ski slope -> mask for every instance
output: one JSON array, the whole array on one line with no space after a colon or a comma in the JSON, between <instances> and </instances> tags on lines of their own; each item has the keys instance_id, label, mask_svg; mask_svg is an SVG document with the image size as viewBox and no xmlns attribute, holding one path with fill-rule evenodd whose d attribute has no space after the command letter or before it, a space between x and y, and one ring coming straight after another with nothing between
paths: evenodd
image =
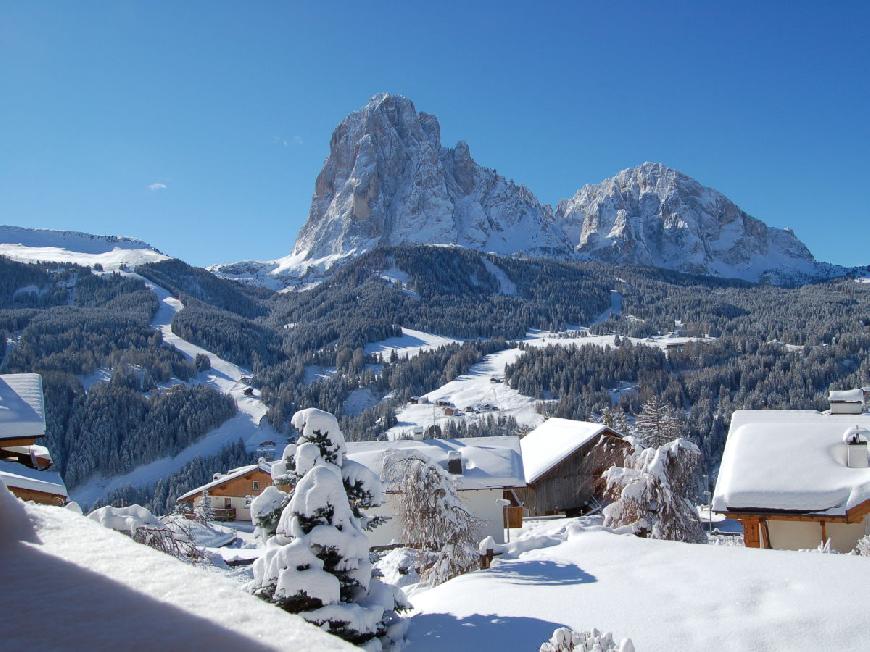
<instances>
[{"instance_id":1,"label":"ski slope","mask_svg":"<svg viewBox=\"0 0 870 652\"><path fill-rule=\"evenodd\" d=\"M379 354L384 358L388 359L394 350L400 358L412 358L423 352L460 342L460 340L445 337L407 328L401 328L403 335L389 338L376 342L367 344L364 348L366 355Z\"/></svg>"},{"instance_id":2,"label":"ski slope","mask_svg":"<svg viewBox=\"0 0 870 652\"><path fill-rule=\"evenodd\" d=\"M516 362L524 353L520 348L514 348L487 355L466 373L424 396L429 403L407 403L397 414L398 423L387 432L388 438L396 438L417 428L438 425L443 429L450 420L462 419L471 422L481 420L487 416L515 418L518 424L533 427L543 422L544 418L536 409L540 401L522 394L500 381L504 379L506 367ZM604 347L615 347L615 335L586 335L584 328L576 332L567 333L532 330L523 341L525 345L538 348L550 346L578 346L590 345ZM713 341L713 338L655 336L648 338L629 338L634 344L653 347L666 351L669 345L682 344L693 341ZM447 416L443 408L437 406L437 401L446 401L464 413L460 416ZM470 408L479 408L488 404L495 407L475 413Z\"/></svg>"},{"instance_id":3,"label":"ski slope","mask_svg":"<svg viewBox=\"0 0 870 652\"><path fill-rule=\"evenodd\" d=\"M160 305L150 325L160 331L165 341L192 359L199 353L208 355L212 368L199 374L189 383L208 385L232 397L237 405L238 413L174 456L165 457L139 466L126 473L109 477L95 476L71 491L71 497L86 508L118 489L126 486L141 487L149 485L178 471L189 462L197 458L216 454L223 448L241 439L249 451L253 451L266 440L274 441L280 451L287 439L264 420L267 407L259 398L259 390L253 389L253 396L246 396L244 391L250 387L242 379L251 375L247 370L181 338L172 332L171 323L175 314L184 308L183 303L174 297L165 289L135 274L142 279L158 298Z\"/></svg>"}]
</instances>

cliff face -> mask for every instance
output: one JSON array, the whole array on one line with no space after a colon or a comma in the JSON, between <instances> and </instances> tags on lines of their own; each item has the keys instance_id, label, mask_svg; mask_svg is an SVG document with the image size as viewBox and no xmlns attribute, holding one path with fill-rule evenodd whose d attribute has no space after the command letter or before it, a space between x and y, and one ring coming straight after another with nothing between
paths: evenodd
<instances>
[{"instance_id":1,"label":"cliff face","mask_svg":"<svg viewBox=\"0 0 870 652\"><path fill-rule=\"evenodd\" d=\"M329 155L317 179L308 219L301 231L291 256L296 262L317 265L360 253L380 244L417 243L455 245L506 254L524 253L542 255L568 253L568 246L548 207L541 204L530 191L475 163L464 141L449 149L441 146L439 121L432 115L417 112L411 101L398 95L377 94L364 108L346 117L332 135Z\"/></svg>"}]
</instances>

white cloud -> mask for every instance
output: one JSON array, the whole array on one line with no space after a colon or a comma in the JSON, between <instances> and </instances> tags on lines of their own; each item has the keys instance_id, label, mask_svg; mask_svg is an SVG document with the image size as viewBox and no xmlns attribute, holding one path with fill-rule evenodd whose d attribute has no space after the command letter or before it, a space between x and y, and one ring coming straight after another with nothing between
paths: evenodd
<instances>
[{"instance_id":1,"label":"white cloud","mask_svg":"<svg viewBox=\"0 0 870 652\"><path fill-rule=\"evenodd\" d=\"M166 190L168 186L166 184L158 182L148 184L147 189L152 192L156 191Z\"/></svg>"},{"instance_id":2,"label":"white cloud","mask_svg":"<svg viewBox=\"0 0 870 652\"><path fill-rule=\"evenodd\" d=\"M275 136L273 139L275 143L280 145L285 148L292 146L297 146L301 145L305 142L302 137L298 135L294 135L289 139L279 136Z\"/></svg>"}]
</instances>

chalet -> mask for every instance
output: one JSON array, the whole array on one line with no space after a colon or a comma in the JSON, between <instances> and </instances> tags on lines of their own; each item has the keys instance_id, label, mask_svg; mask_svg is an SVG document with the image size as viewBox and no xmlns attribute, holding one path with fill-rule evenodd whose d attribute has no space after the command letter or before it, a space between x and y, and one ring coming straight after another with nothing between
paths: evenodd
<instances>
[{"instance_id":1,"label":"chalet","mask_svg":"<svg viewBox=\"0 0 870 652\"><path fill-rule=\"evenodd\" d=\"M825 543L838 552L850 552L858 539L870 532L870 469L868 463L867 442L870 437L870 414L841 414L830 412L792 410L744 410L733 413L713 500L713 510L742 522L746 547L798 550L815 548Z\"/></svg>"},{"instance_id":2,"label":"chalet","mask_svg":"<svg viewBox=\"0 0 870 652\"><path fill-rule=\"evenodd\" d=\"M52 458L47 448L41 444L45 436L45 421L44 400L41 375L25 374L0 375L0 479L13 494L24 500L60 506L68 502L67 490L59 473L52 468Z\"/></svg>"},{"instance_id":3,"label":"chalet","mask_svg":"<svg viewBox=\"0 0 870 652\"><path fill-rule=\"evenodd\" d=\"M206 511L212 520L233 521L251 521L250 504L254 497L258 495L268 486L272 484L271 465L262 458L258 463L233 469L224 474L215 474L212 481L188 492L177 498L177 505L188 504L196 511Z\"/></svg>"},{"instance_id":4,"label":"chalet","mask_svg":"<svg viewBox=\"0 0 870 652\"><path fill-rule=\"evenodd\" d=\"M605 487L602 475L610 466L622 463L629 445L619 433L602 424L557 418L550 418L520 440L526 485L516 491L528 516L539 516L560 513L575 514L587 512L596 502L602 500Z\"/></svg>"},{"instance_id":5,"label":"chalet","mask_svg":"<svg viewBox=\"0 0 870 652\"><path fill-rule=\"evenodd\" d=\"M830 414L862 414L864 410L865 397L863 389L854 389L843 391L831 391L829 394Z\"/></svg>"},{"instance_id":6,"label":"chalet","mask_svg":"<svg viewBox=\"0 0 870 652\"><path fill-rule=\"evenodd\" d=\"M458 494L466 508L484 523L480 537L491 536L498 542L503 542L506 521L513 527L521 527L521 512L516 508L505 507L505 500L518 504L514 492L525 485L519 439L514 436L504 437L485 437L444 440L440 439L363 442L348 442L347 458L367 467L383 479L384 460L388 453L401 451L421 456L442 467L455 478ZM384 546L400 540L401 523L395 518L391 518L368 534L373 546ZM381 507L371 511L371 515L394 516L398 513L399 493L386 485L386 501Z\"/></svg>"}]
</instances>

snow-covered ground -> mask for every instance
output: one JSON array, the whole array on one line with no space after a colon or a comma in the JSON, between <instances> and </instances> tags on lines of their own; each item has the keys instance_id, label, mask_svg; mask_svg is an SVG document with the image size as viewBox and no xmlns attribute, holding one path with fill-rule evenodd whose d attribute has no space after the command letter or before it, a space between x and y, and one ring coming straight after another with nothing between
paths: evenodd
<instances>
[{"instance_id":1,"label":"snow-covered ground","mask_svg":"<svg viewBox=\"0 0 870 652\"><path fill-rule=\"evenodd\" d=\"M506 367L516 362L524 353L521 349L514 348L487 355L465 374L427 394L428 404L406 404L397 414L398 424L388 431L388 437L394 437L419 427L426 427L436 424L444 427L450 419L476 421L488 415L497 416L513 416L519 424L535 427L545 420L537 411L536 407L539 401L516 391L503 382ZM579 335L584 331L565 333L534 330L529 332L523 343L531 347L591 345L605 347L615 347L615 335ZM648 338L629 338L634 344L656 347L666 351L669 345L686 343L692 341L712 341L712 338L655 336ZM445 416L444 410L434 405L440 400L447 401L464 412L462 416ZM488 405L496 407L475 413L468 409ZM628 391L630 387L621 387L616 390Z\"/></svg>"},{"instance_id":2,"label":"snow-covered ground","mask_svg":"<svg viewBox=\"0 0 870 652\"><path fill-rule=\"evenodd\" d=\"M152 322L153 327L161 331L164 340L192 359L199 353L207 354L211 361L211 369L199 374L189 382L205 384L231 396L239 409L237 414L174 456L165 457L139 466L126 473L106 478L97 475L71 491L72 498L84 506L90 506L115 490L127 486L140 487L149 485L179 470L185 465L196 458L215 454L223 448L239 439L243 440L248 450L254 451L264 440L274 441L280 450L287 439L264 420L267 408L260 399L258 390L253 391L253 397L243 394L249 386L241 380L252 375L248 371L175 335L170 328L174 314L183 308L183 304L163 288L143 279L160 300L160 306Z\"/></svg>"},{"instance_id":3,"label":"snow-covered ground","mask_svg":"<svg viewBox=\"0 0 870 652\"><path fill-rule=\"evenodd\" d=\"M199 650L237 652L241 650L353 650L352 646L267 603L244 592L228 574L215 569L191 566L134 541L68 509L21 503L0 484L0 584L7 608L14 609L14 625L4 628L0 643L3 650Z\"/></svg>"},{"instance_id":4,"label":"snow-covered ground","mask_svg":"<svg viewBox=\"0 0 870 652\"><path fill-rule=\"evenodd\" d=\"M867 649L868 634L860 606L870 580L870 564L858 557L675 543L614 534L580 519L542 521L512 546L514 552L496 560L492 568L462 576L433 589L412 593L414 609L409 628L409 650L535 650L559 626L610 631L617 637L630 637L640 652L685 650L815 652L820 650L857 651Z\"/></svg>"},{"instance_id":5,"label":"snow-covered ground","mask_svg":"<svg viewBox=\"0 0 870 652\"><path fill-rule=\"evenodd\" d=\"M402 328L403 335L367 344L364 348L364 352L368 355L377 353L388 360L394 349L400 358L405 357L412 358L424 351L428 351L459 342L458 340L407 328Z\"/></svg>"},{"instance_id":6,"label":"snow-covered ground","mask_svg":"<svg viewBox=\"0 0 870 652\"><path fill-rule=\"evenodd\" d=\"M71 263L89 267L99 263L105 270L116 270L123 266L132 267L147 263L165 260L169 258L144 242L127 238L118 238L110 236L96 236L79 232L46 230L7 226L0 226L0 255L22 262L33 262L37 261Z\"/></svg>"}]
</instances>

